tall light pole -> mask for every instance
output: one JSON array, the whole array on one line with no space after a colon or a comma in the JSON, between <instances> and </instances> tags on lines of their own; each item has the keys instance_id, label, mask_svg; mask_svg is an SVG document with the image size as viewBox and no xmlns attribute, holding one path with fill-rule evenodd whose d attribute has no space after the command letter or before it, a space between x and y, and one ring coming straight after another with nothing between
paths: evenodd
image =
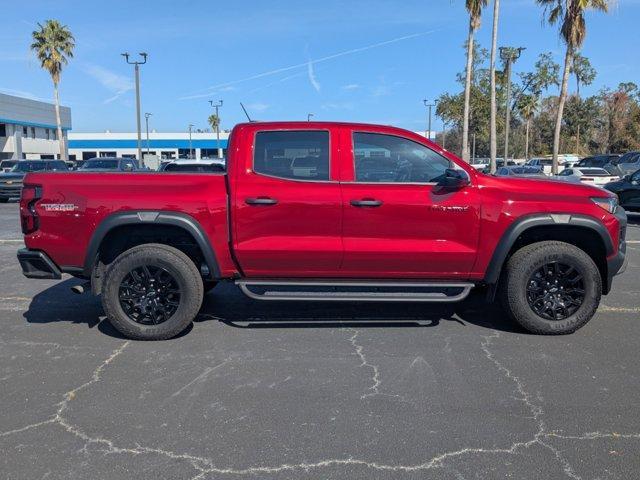
<instances>
[{"instance_id":1,"label":"tall light pole","mask_svg":"<svg viewBox=\"0 0 640 480\"><path fill-rule=\"evenodd\" d=\"M311 117L315 116L314 115L313 113L308 113L307 118L308 123L310 120L311 122Z\"/></svg>"},{"instance_id":2,"label":"tall light pole","mask_svg":"<svg viewBox=\"0 0 640 480\"><path fill-rule=\"evenodd\" d=\"M193 158L192 139L192 129L194 125L193 124L189 124L188 126L189 138L189 159L191 159Z\"/></svg>"},{"instance_id":3,"label":"tall light pole","mask_svg":"<svg viewBox=\"0 0 640 480\"><path fill-rule=\"evenodd\" d=\"M133 62L129 60L130 53L126 52L121 54L125 59L128 64L134 64L135 78L136 100L136 109L137 131L137 152L139 165L143 167L141 144L141 129L140 106L140 98L139 75L139 65L146 64L148 54L144 52L139 53L143 60L133 61Z\"/></svg>"},{"instance_id":4,"label":"tall light pole","mask_svg":"<svg viewBox=\"0 0 640 480\"><path fill-rule=\"evenodd\" d=\"M217 150L217 154L218 158L222 158L222 151L220 148L220 139L219 135L220 125L219 108L223 106L223 100L219 100L219 102L215 104L214 103L214 102L210 100L209 102L211 106L215 108L215 113L217 121L216 126L216 131L217 145L216 143Z\"/></svg>"},{"instance_id":5,"label":"tall light pole","mask_svg":"<svg viewBox=\"0 0 640 480\"><path fill-rule=\"evenodd\" d=\"M151 113L145 113L146 133L146 144L147 154L148 156L150 152L149 149L150 148L149 141L149 117L153 114Z\"/></svg>"},{"instance_id":6,"label":"tall light pole","mask_svg":"<svg viewBox=\"0 0 640 480\"><path fill-rule=\"evenodd\" d=\"M501 60L505 63L506 69L506 108L505 131L504 158L505 166L509 153L509 140L510 124L511 102L511 85L510 81L511 77L511 71L512 63L518 59L525 48L523 47L516 48L510 47L500 47L499 50Z\"/></svg>"},{"instance_id":7,"label":"tall light pole","mask_svg":"<svg viewBox=\"0 0 640 480\"><path fill-rule=\"evenodd\" d=\"M472 145L472 164L476 163L475 162L476 150L476 135L474 132L472 135L473 142Z\"/></svg>"},{"instance_id":8,"label":"tall light pole","mask_svg":"<svg viewBox=\"0 0 640 480\"><path fill-rule=\"evenodd\" d=\"M428 103L428 99L424 99L423 102L426 108L427 106L428 108L428 125L426 135L427 139L430 139L431 129L431 125L432 109L435 105L435 103Z\"/></svg>"}]
</instances>

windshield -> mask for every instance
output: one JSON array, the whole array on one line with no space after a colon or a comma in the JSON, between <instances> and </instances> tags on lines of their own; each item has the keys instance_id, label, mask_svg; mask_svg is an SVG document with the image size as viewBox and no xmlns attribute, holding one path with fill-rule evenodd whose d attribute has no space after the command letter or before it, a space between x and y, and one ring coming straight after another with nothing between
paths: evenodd
<instances>
[{"instance_id":1,"label":"windshield","mask_svg":"<svg viewBox=\"0 0 640 480\"><path fill-rule=\"evenodd\" d=\"M89 169L118 169L118 160L110 160L96 159L94 160L89 160L84 163L80 168L80 170Z\"/></svg>"},{"instance_id":2,"label":"windshield","mask_svg":"<svg viewBox=\"0 0 640 480\"><path fill-rule=\"evenodd\" d=\"M61 161L50 161L52 162L47 162L47 166L46 169L49 170L54 170L52 171L60 170L64 171L68 170L67 164L65 162Z\"/></svg>"},{"instance_id":3,"label":"windshield","mask_svg":"<svg viewBox=\"0 0 640 480\"><path fill-rule=\"evenodd\" d=\"M620 157L619 164L624 163L635 163L640 155L640 152L629 152Z\"/></svg>"},{"instance_id":4,"label":"windshield","mask_svg":"<svg viewBox=\"0 0 640 480\"><path fill-rule=\"evenodd\" d=\"M11 172L28 172L46 170L46 163L42 161L35 162L27 161L19 161L11 170Z\"/></svg>"}]
</instances>

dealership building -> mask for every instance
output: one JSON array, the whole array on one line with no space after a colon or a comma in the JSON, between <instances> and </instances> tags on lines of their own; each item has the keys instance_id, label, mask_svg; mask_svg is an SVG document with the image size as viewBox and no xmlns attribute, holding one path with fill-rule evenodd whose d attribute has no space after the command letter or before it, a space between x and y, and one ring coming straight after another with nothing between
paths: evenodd
<instances>
[{"instance_id":1,"label":"dealership building","mask_svg":"<svg viewBox=\"0 0 640 480\"><path fill-rule=\"evenodd\" d=\"M44 102L0 93L0 159L53 159L59 157L59 143L57 135L55 108L52 103ZM63 138L67 139L67 133L71 128L71 112L69 108L61 106L60 110Z\"/></svg>"},{"instance_id":2,"label":"dealership building","mask_svg":"<svg viewBox=\"0 0 640 480\"><path fill-rule=\"evenodd\" d=\"M226 154L229 132L220 132L220 139L218 144L215 132L185 132L161 133L153 131L149 133L148 141L145 133L143 133L141 145L143 158L147 156L163 159L193 158L200 159L217 157L218 147L222 150L224 157ZM137 136L136 132L118 133L108 131L100 133L70 133L69 138L69 158L79 160L97 157L114 157L137 158Z\"/></svg>"}]
</instances>

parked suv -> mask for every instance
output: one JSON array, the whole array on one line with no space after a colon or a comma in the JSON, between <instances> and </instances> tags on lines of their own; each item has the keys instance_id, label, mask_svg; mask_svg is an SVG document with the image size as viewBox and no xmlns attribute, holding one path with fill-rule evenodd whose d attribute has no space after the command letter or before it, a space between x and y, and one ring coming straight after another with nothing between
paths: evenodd
<instances>
[{"instance_id":1,"label":"parked suv","mask_svg":"<svg viewBox=\"0 0 640 480\"><path fill-rule=\"evenodd\" d=\"M20 193L23 185L23 179L27 173L39 171L69 171L64 161L58 160L22 160L16 162L9 172L5 173L0 173L0 203L6 203L11 198L16 198L20 197Z\"/></svg>"},{"instance_id":2,"label":"parked suv","mask_svg":"<svg viewBox=\"0 0 640 480\"><path fill-rule=\"evenodd\" d=\"M239 124L232 131L225 173L168 175L153 173L28 174L21 198L21 219L26 247L17 254L25 276L32 278L60 278L63 272L88 280L86 288L101 296L104 310L111 323L126 336L139 339L167 339L187 328L201 308L204 292L220 281L234 282L246 296L263 301L335 301L454 302L463 300L476 287L483 288L489 301L499 298L507 314L527 330L543 335L575 332L592 318L603 294L610 292L613 276L624 269L626 216L611 191L581 184L485 175L417 133L388 126L325 122L259 122Z\"/></svg>"},{"instance_id":3,"label":"parked suv","mask_svg":"<svg viewBox=\"0 0 640 480\"><path fill-rule=\"evenodd\" d=\"M112 157L103 157L101 158L94 158L84 161L77 171L82 172L100 172L98 171L107 172L115 172L119 171L124 172L130 172L139 170L135 159Z\"/></svg>"},{"instance_id":4,"label":"parked suv","mask_svg":"<svg viewBox=\"0 0 640 480\"><path fill-rule=\"evenodd\" d=\"M640 169L640 151L633 151L624 154L619 158L615 164L611 163L607 164L605 168L612 173L621 177L632 174Z\"/></svg>"},{"instance_id":5,"label":"parked suv","mask_svg":"<svg viewBox=\"0 0 640 480\"><path fill-rule=\"evenodd\" d=\"M577 163L576 167L588 167L603 168L611 174L617 175L616 167L620 159L620 155L616 154L604 154L602 155L597 155L583 158Z\"/></svg>"}]
</instances>

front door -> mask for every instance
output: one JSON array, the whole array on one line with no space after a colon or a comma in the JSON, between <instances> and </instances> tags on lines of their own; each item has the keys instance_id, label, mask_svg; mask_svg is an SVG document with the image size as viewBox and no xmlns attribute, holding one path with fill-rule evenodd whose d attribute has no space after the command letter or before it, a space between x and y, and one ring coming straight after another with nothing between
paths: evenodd
<instances>
[{"instance_id":1,"label":"front door","mask_svg":"<svg viewBox=\"0 0 640 480\"><path fill-rule=\"evenodd\" d=\"M342 269L342 276L401 278L465 278L471 269L476 258L479 233L479 196L476 186L470 185L455 189L447 189L437 185L438 179L444 175L446 169L455 167L451 161L420 142L398 136L368 131L353 131L345 137L351 137L351 149L346 149L353 163L353 179L342 183L344 218L343 236L345 252Z\"/></svg>"},{"instance_id":2,"label":"front door","mask_svg":"<svg viewBox=\"0 0 640 480\"><path fill-rule=\"evenodd\" d=\"M244 164L244 168L239 168L235 184L235 196L233 200L234 244L236 257L245 275L251 277L332 277L338 274L343 252L341 235L342 217L341 193L339 183L333 176L332 164L337 156L336 141L329 130L280 130L247 132L252 137L245 141L253 143L252 158L236 159Z\"/></svg>"}]
</instances>

